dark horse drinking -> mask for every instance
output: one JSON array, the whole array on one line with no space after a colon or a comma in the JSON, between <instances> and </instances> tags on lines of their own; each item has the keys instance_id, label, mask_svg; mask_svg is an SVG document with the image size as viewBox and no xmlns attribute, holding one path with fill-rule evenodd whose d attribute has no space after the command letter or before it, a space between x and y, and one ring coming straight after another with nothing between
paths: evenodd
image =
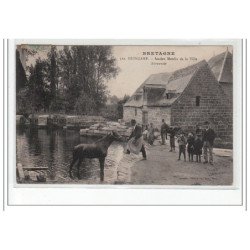
<instances>
[{"instance_id":1,"label":"dark horse drinking","mask_svg":"<svg viewBox=\"0 0 250 250\"><path fill-rule=\"evenodd\" d=\"M117 140L117 141L121 140L121 136L117 133L113 131L112 132L108 134L102 138L93 143L89 144L80 144L74 147L73 154L73 160L70 166L69 172L70 178L73 178L72 173L72 169L75 163L78 161L77 168L77 175L79 180L80 178L80 168L82 161L86 158L91 158L89 159L97 158L99 159L100 167L100 180L103 181L104 179L104 166L105 160L109 146L111 145L113 141Z\"/></svg>"}]
</instances>

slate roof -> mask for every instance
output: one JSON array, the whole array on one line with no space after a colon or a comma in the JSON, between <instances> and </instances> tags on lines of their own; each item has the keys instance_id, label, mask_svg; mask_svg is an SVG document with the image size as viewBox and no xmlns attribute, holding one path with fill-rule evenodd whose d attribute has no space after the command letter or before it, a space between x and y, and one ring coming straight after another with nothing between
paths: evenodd
<instances>
[{"instance_id":1,"label":"slate roof","mask_svg":"<svg viewBox=\"0 0 250 250\"><path fill-rule=\"evenodd\" d=\"M124 105L124 107L142 107L143 105L143 96L142 94L135 96L135 95L134 93Z\"/></svg>"},{"instance_id":2,"label":"slate roof","mask_svg":"<svg viewBox=\"0 0 250 250\"><path fill-rule=\"evenodd\" d=\"M199 62L190 66L177 70L172 73L168 83L166 87L166 90L174 91L177 93L182 93L185 88L198 68L199 68L204 65L207 64L205 60L203 60Z\"/></svg>"},{"instance_id":3,"label":"slate roof","mask_svg":"<svg viewBox=\"0 0 250 250\"><path fill-rule=\"evenodd\" d=\"M183 91L186 87L193 75L194 74L190 74L185 76L184 76L180 78L175 79L169 82L166 87L166 92L172 91L173 92L180 93L184 92Z\"/></svg>"},{"instance_id":4,"label":"slate roof","mask_svg":"<svg viewBox=\"0 0 250 250\"><path fill-rule=\"evenodd\" d=\"M143 107L143 88L145 87L149 89L147 101L147 106L168 106L172 104L184 90L194 74L198 68L208 63L204 60L192 65L175 71L170 73L167 72L165 73L154 74L152 75L144 81L131 97L124 105L126 107ZM170 92L174 93L174 97L168 99L166 95L169 91Z\"/></svg>"},{"instance_id":5,"label":"slate roof","mask_svg":"<svg viewBox=\"0 0 250 250\"><path fill-rule=\"evenodd\" d=\"M151 84L167 84L170 77L171 77L171 73L167 72L163 73L153 74L143 83L148 85Z\"/></svg>"},{"instance_id":6,"label":"slate roof","mask_svg":"<svg viewBox=\"0 0 250 250\"><path fill-rule=\"evenodd\" d=\"M225 51L227 52L224 52L211 58L208 62L209 65L217 80L222 83L232 83L233 81L232 64L233 66L233 55L229 51Z\"/></svg>"},{"instance_id":7,"label":"slate roof","mask_svg":"<svg viewBox=\"0 0 250 250\"><path fill-rule=\"evenodd\" d=\"M131 97L125 104L124 106L137 107L143 107L143 88L145 87L150 89L147 102L147 106L170 106L178 97L184 90L187 86L197 69L206 64L208 64L216 78L219 82L224 83L232 83L233 81L232 67L233 61L233 55L228 51L220 54L213 57L207 62L204 60L190 66L177 70L173 72L167 72L158 74L154 74L150 76L143 82ZM174 97L168 99L166 93L174 93Z\"/></svg>"},{"instance_id":8,"label":"slate roof","mask_svg":"<svg viewBox=\"0 0 250 250\"><path fill-rule=\"evenodd\" d=\"M165 89L168 82L168 80L171 75L170 73L166 72L165 73L153 74L148 77L137 89L127 102L123 105L126 107L126 106L135 107L142 107L143 103L143 89L146 84L148 88L161 88L163 87Z\"/></svg>"},{"instance_id":9,"label":"slate roof","mask_svg":"<svg viewBox=\"0 0 250 250\"><path fill-rule=\"evenodd\" d=\"M198 69L202 66L207 64L208 63L204 60L197 63L187 67L172 72L171 77L170 77L165 91L162 95L157 98L156 98L154 103L149 103L148 106L171 106L171 104L175 102L175 101L184 90L197 70ZM174 95L172 98L168 99L166 94L168 93L173 93Z\"/></svg>"}]
</instances>

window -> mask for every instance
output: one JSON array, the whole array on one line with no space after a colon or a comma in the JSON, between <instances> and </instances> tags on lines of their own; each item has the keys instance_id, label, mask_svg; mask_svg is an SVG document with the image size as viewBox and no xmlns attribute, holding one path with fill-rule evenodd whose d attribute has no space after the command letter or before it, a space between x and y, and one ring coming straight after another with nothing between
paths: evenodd
<instances>
[{"instance_id":1,"label":"window","mask_svg":"<svg viewBox=\"0 0 250 250\"><path fill-rule=\"evenodd\" d=\"M137 108L135 108L135 116L137 116Z\"/></svg>"},{"instance_id":2,"label":"window","mask_svg":"<svg viewBox=\"0 0 250 250\"><path fill-rule=\"evenodd\" d=\"M196 106L200 106L200 101L201 97L200 96L196 96Z\"/></svg>"},{"instance_id":3,"label":"window","mask_svg":"<svg viewBox=\"0 0 250 250\"><path fill-rule=\"evenodd\" d=\"M171 99L172 96L171 93L167 93L166 95L167 99Z\"/></svg>"}]
</instances>

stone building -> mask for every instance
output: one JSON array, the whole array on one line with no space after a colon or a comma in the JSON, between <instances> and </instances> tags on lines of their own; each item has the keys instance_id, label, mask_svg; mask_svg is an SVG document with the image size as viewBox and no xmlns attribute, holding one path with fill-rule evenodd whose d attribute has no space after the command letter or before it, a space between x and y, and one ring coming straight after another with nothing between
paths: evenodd
<instances>
[{"instance_id":1,"label":"stone building","mask_svg":"<svg viewBox=\"0 0 250 250\"><path fill-rule=\"evenodd\" d=\"M225 91L228 87L224 88L220 81L222 79L223 85L225 80L229 79L225 84L232 84L230 79L224 76L228 70L229 52L226 52L227 56L225 61L224 57L220 55L220 60L210 60L210 65L204 60L195 64L182 69L177 70L171 73L164 73L151 75L135 92L131 97L124 105L124 115L123 120L128 121L134 119L138 122L145 125L152 122L154 126L160 128L162 118L172 126L176 126L180 127L185 131L195 131L196 125L200 125L209 120L219 138L224 142L228 143L232 143L232 106L228 103L231 102L229 94ZM223 60L219 67L217 62ZM218 71L218 75L214 74Z\"/></svg>"},{"instance_id":2,"label":"stone building","mask_svg":"<svg viewBox=\"0 0 250 250\"><path fill-rule=\"evenodd\" d=\"M225 94L229 97L229 101L232 102L233 100L233 54L228 51L225 52L211 58L208 62L209 65L216 78L222 87Z\"/></svg>"}]
</instances>

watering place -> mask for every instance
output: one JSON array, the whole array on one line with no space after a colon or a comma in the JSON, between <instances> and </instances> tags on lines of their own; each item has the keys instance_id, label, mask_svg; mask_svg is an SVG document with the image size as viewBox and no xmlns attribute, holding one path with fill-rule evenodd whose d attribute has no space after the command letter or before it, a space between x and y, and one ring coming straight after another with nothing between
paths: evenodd
<instances>
[{"instance_id":1,"label":"watering place","mask_svg":"<svg viewBox=\"0 0 250 250\"><path fill-rule=\"evenodd\" d=\"M99 137L87 136L81 136L79 131L74 130L52 129L26 128L17 128L17 155L16 161L24 167L35 168L39 169L41 166L49 168L46 172L46 183L71 183L96 184L100 183L100 174L99 159L85 159L80 169L80 181L77 177L77 168L73 167L73 175L75 178L71 179L69 175L69 166L72 161L73 147L81 143L91 143L96 141ZM124 170L124 152L124 143L115 141L110 145L106 159L104 173L105 171L104 184L113 184L121 181L124 183L128 183L130 178L128 170ZM129 160L126 165L127 169L133 164L133 161ZM121 170L118 163L122 160L123 165Z\"/></svg>"}]
</instances>

